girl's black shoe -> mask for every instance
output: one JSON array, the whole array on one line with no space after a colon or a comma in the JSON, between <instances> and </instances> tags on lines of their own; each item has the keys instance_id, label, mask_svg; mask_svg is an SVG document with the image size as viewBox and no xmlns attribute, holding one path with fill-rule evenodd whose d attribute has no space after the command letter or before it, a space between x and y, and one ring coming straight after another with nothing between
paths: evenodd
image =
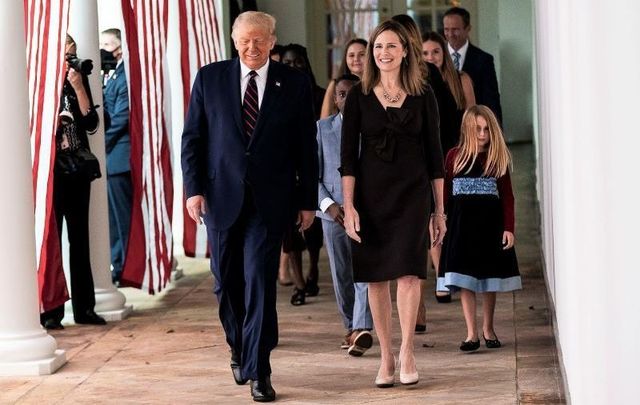
<instances>
[{"instance_id":1,"label":"girl's black shoe","mask_svg":"<svg viewBox=\"0 0 640 405\"><path fill-rule=\"evenodd\" d=\"M480 345L480 341L479 339L475 341L464 341L461 343L460 350L465 352L469 352L474 351L479 349Z\"/></svg>"},{"instance_id":2,"label":"girl's black shoe","mask_svg":"<svg viewBox=\"0 0 640 405\"><path fill-rule=\"evenodd\" d=\"M294 288L294 292L291 298L291 304L295 306L305 305L305 290L303 289Z\"/></svg>"},{"instance_id":3,"label":"girl's black shoe","mask_svg":"<svg viewBox=\"0 0 640 405\"><path fill-rule=\"evenodd\" d=\"M497 335L495 339L486 339L486 338L483 333L483 338L485 342L485 346L490 349L500 348L501 346L501 342L498 340Z\"/></svg>"},{"instance_id":4,"label":"girl's black shoe","mask_svg":"<svg viewBox=\"0 0 640 405\"><path fill-rule=\"evenodd\" d=\"M445 295L439 295L436 291L435 296L435 297L438 303L451 303L452 299L451 297L451 293L449 293Z\"/></svg>"}]
</instances>

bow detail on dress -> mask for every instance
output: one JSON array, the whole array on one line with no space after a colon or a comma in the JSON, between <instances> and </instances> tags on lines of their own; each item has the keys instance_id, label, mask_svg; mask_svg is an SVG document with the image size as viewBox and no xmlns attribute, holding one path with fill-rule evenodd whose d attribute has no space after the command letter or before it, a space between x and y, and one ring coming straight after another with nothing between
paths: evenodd
<instances>
[{"instance_id":1,"label":"bow detail on dress","mask_svg":"<svg viewBox=\"0 0 640 405\"><path fill-rule=\"evenodd\" d=\"M367 137L366 140L372 144L377 155L383 160L389 162L393 161L394 157L397 140L397 136L403 136L406 131L404 127L410 119L410 110L403 108L388 107L386 109L388 121L377 134Z\"/></svg>"}]
</instances>

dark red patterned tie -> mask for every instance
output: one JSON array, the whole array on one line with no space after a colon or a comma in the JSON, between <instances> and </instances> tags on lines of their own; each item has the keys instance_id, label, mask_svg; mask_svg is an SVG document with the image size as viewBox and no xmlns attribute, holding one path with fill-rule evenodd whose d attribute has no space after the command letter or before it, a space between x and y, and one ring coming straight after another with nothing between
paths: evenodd
<instances>
[{"instance_id":1,"label":"dark red patterned tie","mask_svg":"<svg viewBox=\"0 0 640 405\"><path fill-rule=\"evenodd\" d=\"M258 93L255 77L258 74L254 71L249 72L250 77L245 91L243 103L243 127L246 135L249 139L251 137L255 128L259 112Z\"/></svg>"}]
</instances>

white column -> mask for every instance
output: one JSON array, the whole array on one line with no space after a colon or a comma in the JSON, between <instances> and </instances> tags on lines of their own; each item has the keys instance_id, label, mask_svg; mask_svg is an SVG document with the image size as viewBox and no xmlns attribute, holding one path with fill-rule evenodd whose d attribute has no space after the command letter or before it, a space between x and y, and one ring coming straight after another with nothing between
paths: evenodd
<instances>
[{"instance_id":1,"label":"white column","mask_svg":"<svg viewBox=\"0 0 640 405\"><path fill-rule=\"evenodd\" d=\"M103 177L92 182L89 221L91 263L95 289L96 306L95 310L108 321L121 320L127 317L132 309L132 305L127 305L125 296L112 285L110 267L111 261L110 252L106 171L105 163L104 119L101 119L98 131L89 138L91 150L103 164L101 166ZM103 107L102 84L100 78L100 62L98 16L96 0L72 1L69 14L69 33L77 43L77 54L82 58L92 59L95 63L93 72L89 77L89 81L94 103L100 105L98 112L103 118Z\"/></svg>"},{"instance_id":2,"label":"white column","mask_svg":"<svg viewBox=\"0 0 640 405\"><path fill-rule=\"evenodd\" d=\"M66 362L64 351L58 350L55 339L47 334L39 324L38 294L36 272L33 201L28 120L26 65L23 18L23 2L0 2L0 23L3 27L3 33L0 37L0 54L13 56L10 63L3 63L0 72L1 87L7 96L0 98L0 132L3 136L3 146L0 150L0 161L2 165L0 172L0 188L6 192L0 200L0 257L6 259L0 269L0 365L0 375L36 375L51 374Z\"/></svg>"},{"instance_id":3,"label":"white column","mask_svg":"<svg viewBox=\"0 0 640 405\"><path fill-rule=\"evenodd\" d=\"M640 3L632 0L591 1L577 0L553 1L535 1L536 15L539 110L542 163L542 218L547 277L552 284L559 343L571 402L577 404L624 404L637 402L637 371L640 360L640 348L636 343L640 334L638 288L640 281L638 258L640 215L638 208L638 166L640 145L637 95L640 91L640 47L631 45L638 31L632 16L640 14Z\"/></svg>"}]
</instances>

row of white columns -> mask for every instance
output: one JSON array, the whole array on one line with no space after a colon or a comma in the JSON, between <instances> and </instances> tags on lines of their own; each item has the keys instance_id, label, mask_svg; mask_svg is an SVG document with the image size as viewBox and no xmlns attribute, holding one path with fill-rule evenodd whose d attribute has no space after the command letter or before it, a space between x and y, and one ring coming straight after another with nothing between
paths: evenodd
<instances>
[{"instance_id":1,"label":"row of white columns","mask_svg":"<svg viewBox=\"0 0 640 405\"><path fill-rule=\"evenodd\" d=\"M0 6L0 22L4 28L0 40L0 55L24 55L11 58L11 63L3 63L0 72L3 90L7 96L0 98L0 131L4 141L0 153L0 160L3 166L0 172L0 188L6 193L0 201L0 256L5 262L0 267L0 375L51 374L66 362L64 351L57 349L56 341L40 326L35 254L34 220L30 149L28 133L28 109L23 1L1 1ZM126 302L125 296L112 285L110 271L110 257L106 173L103 166L104 176L92 183L90 218L90 247L96 298L96 311L109 321L120 320L126 317L132 309ZM69 31L78 44L78 54L99 62L98 19L96 0L71 2ZM90 138L90 147L101 162L105 162L104 132L102 122L98 132ZM90 75L90 85L95 104L102 104L102 86L98 73Z\"/></svg>"}]
</instances>

